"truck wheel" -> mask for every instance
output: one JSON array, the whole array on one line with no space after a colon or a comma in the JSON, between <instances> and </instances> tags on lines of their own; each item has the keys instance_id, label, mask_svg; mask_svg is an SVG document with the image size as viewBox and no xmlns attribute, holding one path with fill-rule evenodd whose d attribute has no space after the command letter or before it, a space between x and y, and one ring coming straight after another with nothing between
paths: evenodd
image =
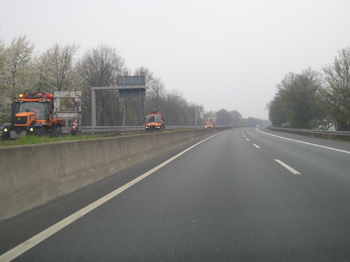
<instances>
[{"instance_id":1,"label":"truck wheel","mask_svg":"<svg viewBox=\"0 0 350 262\"><path fill-rule=\"evenodd\" d=\"M40 136L40 133L41 129L39 128L35 128L34 131L34 135L36 136Z\"/></svg>"},{"instance_id":2,"label":"truck wheel","mask_svg":"<svg viewBox=\"0 0 350 262\"><path fill-rule=\"evenodd\" d=\"M46 135L46 130L44 126L40 127L42 128L36 128L34 132L35 135L39 137L45 137Z\"/></svg>"},{"instance_id":3,"label":"truck wheel","mask_svg":"<svg viewBox=\"0 0 350 262\"><path fill-rule=\"evenodd\" d=\"M44 137L46 136L46 131L45 127L41 127L41 136Z\"/></svg>"},{"instance_id":4,"label":"truck wheel","mask_svg":"<svg viewBox=\"0 0 350 262\"><path fill-rule=\"evenodd\" d=\"M54 128L53 131L53 137L54 137L58 138L62 136L62 130L60 126L58 126Z\"/></svg>"},{"instance_id":5,"label":"truck wheel","mask_svg":"<svg viewBox=\"0 0 350 262\"><path fill-rule=\"evenodd\" d=\"M4 141L9 140L10 136L10 134L8 133L4 133L3 131L2 136L2 141Z\"/></svg>"},{"instance_id":6,"label":"truck wheel","mask_svg":"<svg viewBox=\"0 0 350 262\"><path fill-rule=\"evenodd\" d=\"M62 135L62 128L59 126L58 125L56 132L56 137L61 137Z\"/></svg>"}]
</instances>

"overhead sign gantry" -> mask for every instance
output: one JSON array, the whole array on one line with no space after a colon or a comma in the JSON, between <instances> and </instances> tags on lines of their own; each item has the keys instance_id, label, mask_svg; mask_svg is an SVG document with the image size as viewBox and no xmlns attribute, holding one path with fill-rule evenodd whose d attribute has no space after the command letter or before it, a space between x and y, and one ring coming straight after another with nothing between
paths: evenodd
<instances>
[{"instance_id":1,"label":"overhead sign gantry","mask_svg":"<svg viewBox=\"0 0 350 262\"><path fill-rule=\"evenodd\" d=\"M96 128L96 104L95 91L98 90L118 90L120 99L121 98L136 98L145 97L145 92L146 94L145 87L146 83L145 82L145 76L120 76L117 80L117 86L97 87L91 87L92 114L92 126Z\"/></svg>"}]
</instances>

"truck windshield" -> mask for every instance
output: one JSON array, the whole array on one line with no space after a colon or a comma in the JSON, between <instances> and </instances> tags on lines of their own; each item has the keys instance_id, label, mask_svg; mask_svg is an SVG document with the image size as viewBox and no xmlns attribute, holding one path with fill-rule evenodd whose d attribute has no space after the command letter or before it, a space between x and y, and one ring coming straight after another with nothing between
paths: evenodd
<instances>
[{"instance_id":1,"label":"truck windshield","mask_svg":"<svg viewBox=\"0 0 350 262\"><path fill-rule=\"evenodd\" d=\"M151 115L146 117L146 121L147 123L152 122L159 122L159 116L157 115Z\"/></svg>"},{"instance_id":2,"label":"truck windshield","mask_svg":"<svg viewBox=\"0 0 350 262\"><path fill-rule=\"evenodd\" d=\"M22 102L24 103L19 103L18 112L18 113L25 112L34 112L36 116L36 119L42 120L45 119L45 103L33 102Z\"/></svg>"}]
</instances>

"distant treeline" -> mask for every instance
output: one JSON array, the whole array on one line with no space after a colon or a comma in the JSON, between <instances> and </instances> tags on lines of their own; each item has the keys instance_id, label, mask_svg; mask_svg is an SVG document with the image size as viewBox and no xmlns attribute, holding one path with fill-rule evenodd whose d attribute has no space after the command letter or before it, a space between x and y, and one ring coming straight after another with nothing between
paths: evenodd
<instances>
[{"instance_id":1,"label":"distant treeline","mask_svg":"<svg viewBox=\"0 0 350 262\"><path fill-rule=\"evenodd\" d=\"M338 55L333 62L323 67L323 72L318 72L309 68L298 74L289 72L277 86L277 92L272 101L268 104L269 114L269 118L273 125L277 127L312 128L317 128L328 129L333 126L340 131L350 131L350 48L345 48L338 52Z\"/></svg>"},{"instance_id":2,"label":"distant treeline","mask_svg":"<svg viewBox=\"0 0 350 262\"><path fill-rule=\"evenodd\" d=\"M82 99L83 111L83 125L91 125L91 87L108 86L116 86L118 76L139 75L144 75L146 79L146 98L120 99L117 91L96 91L97 126L111 126L124 124L128 126L144 124L144 116L155 108L163 112L167 125L204 125L209 116L216 116L217 125L254 125L261 124L261 120L253 118L243 119L241 115L237 110L229 111L222 109L216 112L210 111L206 112L203 106L186 100L182 94L175 90L167 91L160 77L156 77L148 68L141 66L134 70L128 68L123 57L112 47L102 44L87 51L80 57L76 57L80 45L74 44L62 45L57 43L51 48L40 54L34 54L34 44L29 41L25 35L13 39L8 46L0 39L0 124L9 121L10 106L14 97L23 92L35 92L39 91L51 93L55 91L74 90L81 90L83 95Z\"/></svg>"}]
</instances>

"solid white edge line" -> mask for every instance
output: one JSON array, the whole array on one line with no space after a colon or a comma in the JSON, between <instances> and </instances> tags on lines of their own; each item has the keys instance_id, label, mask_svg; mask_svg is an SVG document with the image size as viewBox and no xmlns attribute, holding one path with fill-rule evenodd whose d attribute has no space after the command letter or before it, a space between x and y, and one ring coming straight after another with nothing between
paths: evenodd
<instances>
[{"instance_id":1,"label":"solid white edge line","mask_svg":"<svg viewBox=\"0 0 350 262\"><path fill-rule=\"evenodd\" d=\"M258 145L254 144L253 144L256 148L260 148Z\"/></svg>"},{"instance_id":2,"label":"solid white edge line","mask_svg":"<svg viewBox=\"0 0 350 262\"><path fill-rule=\"evenodd\" d=\"M268 135L276 137L287 140L304 144L317 147L323 148L339 152L344 153L350 154L350 151L342 150L325 146L314 144L302 141L292 139L275 135L264 132L258 129L257 130L257 131L262 133Z\"/></svg>"},{"instance_id":3,"label":"solid white edge line","mask_svg":"<svg viewBox=\"0 0 350 262\"><path fill-rule=\"evenodd\" d=\"M224 132L220 132L205 139L197 143L164 162L140 176L131 181L110 193L78 211L69 216L43 231L8 251L4 253L0 256L0 262L6 262L10 261L14 259L38 244L80 218L88 213L124 191L133 185L145 178L174 160L190 150L195 147L209 139L210 139Z\"/></svg>"},{"instance_id":4,"label":"solid white edge line","mask_svg":"<svg viewBox=\"0 0 350 262\"><path fill-rule=\"evenodd\" d=\"M300 173L291 167L280 160L279 159L275 159L275 161L287 169L291 172L296 175L300 175Z\"/></svg>"}]
</instances>

